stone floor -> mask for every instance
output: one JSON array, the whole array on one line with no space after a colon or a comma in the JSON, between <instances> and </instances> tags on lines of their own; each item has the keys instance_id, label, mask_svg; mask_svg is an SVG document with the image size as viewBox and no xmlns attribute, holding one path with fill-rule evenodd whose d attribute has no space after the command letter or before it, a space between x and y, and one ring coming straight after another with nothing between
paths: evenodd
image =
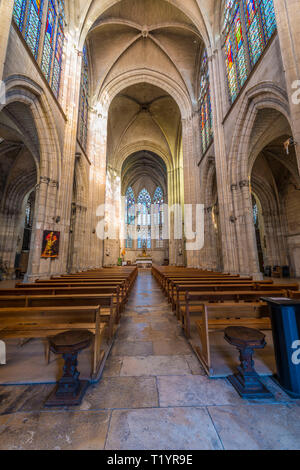
<instances>
[{"instance_id":1,"label":"stone floor","mask_svg":"<svg viewBox=\"0 0 300 470\"><path fill-rule=\"evenodd\" d=\"M0 387L0 449L83 449L132 450L157 449L161 450L232 449L300 449L300 401L292 400L276 386L270 378L263 379L275 396L274 400L256 401L245 401L240 398L225 379L212 380L207 378L176 322L158 286L152 278L149 271L141 271L127 307L102 379L99 384L91 386L80 409L66 409L46 410L42 406L53 387L49 385L9 387Z\"/></svg>"}]
</instances>

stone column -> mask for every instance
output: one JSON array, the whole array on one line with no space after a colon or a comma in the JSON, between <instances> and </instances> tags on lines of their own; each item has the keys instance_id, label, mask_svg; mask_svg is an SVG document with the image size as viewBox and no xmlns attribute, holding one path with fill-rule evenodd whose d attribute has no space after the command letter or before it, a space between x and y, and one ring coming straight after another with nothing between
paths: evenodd
<instances>
[{"instance_id":1,"label":"stone column","mask_svg":"<svg viewBox=\"0 0 300 470\"><path fill-rule=\"evenodd\" d=\"M240 217L238 221L240 225L240 233L242 236L242 240L239 244L240 249L239 253L239 257L242 262L243 268L241 274L252 275L254 279L259 280L263 278L262 274L260 271L255 230L253 218L252 199L249 180L244 180L239 183L239 199L241 203L241 210Z\"/></svg>"},{"instance_id":2,"label":"stone column","mask_svg":"<svg viewBox=\"0 0 300 470\"><path fill-rule=\"evenodd\" d=\"M300 85L300 43L299 39L300 31L300 0L273 0L275 11L279 38L282 54L282 58L285 72L287 89L289 100L291 115L291 125L294 139L296 143L296 151L299 173L300 171Z\"/></svg>"},{"instance_id":3,"label":"stone column","mask_svg":"<svg viewBox=\"0 0 300 470\"><path fill-rule=\"evenodd\" d=\"M0 215L0 257L6 265L10 273L14 272L15 257L16 253L16 248L18 244L18 240L20 236L20 222L21 212L15 208L4 208Z\"/></svg>"},{"instance_id":4,"label":"stone column","mask_svg":"<svg viewBox=\"0 0 300 470\"><path fill-rule=\"evenodd\" d=\"M183 239L176 239L174 235L175 223L175 214L169 210L168 218L169 228L169 262L171 266L184 266L184 252ZM182 186L182 170L179 168L175 168L175 169L168 171L168 204L170 209L176 206L180 208L181 215L181 219L183 220L183 211L181 198ZM182 222L178 219L176 223L181 223L182 226ZM178 213L179 219L180 217Z\"/></svg>"},{"instance_id":5,"label":"stone column","mask_svg":"<svg viewBox=\"0 0 300 470\"><path fill-rule=\"evenodd\" d=\"M2 80L4 65L6 56L7 48L9 37L12 18L13 13L14 1L12 0L1 0L0 7L0 80Z\"/></svg>"},{"instance_id":6,"label":"stone column","mask_svg":"<svg viewBox=\"0 0 300 470\"><path fill-rule=\"evenodd\" d=\"M100 229L103 219L105 215L104 211L106 180L106 160L107 138L107 111L94 108L90 110L89 129L88 155L91 162L89 178L89 191L88 202L86 235L87 253L86 259L87 269L102 267L104 258L107 258L104 254L104 239Z\"/></svg>"},{"instance_id":7,"label":"stone column","mask_svg":"<svg viewBox=\"0 0 300 470\"><path fill-rule=\"evenodd\" d=\"M121 219L122 210L121 203L121 175L117 170L111 167L108 167L107 172L105 203L105 218L107 233L104 244L104 248L106 255L104 261L104 266L109 266L116 265L118 259L120 255L120 243L121 225L123 221Z\"/></svg>"},{"instance_id":8,"label":"stone column","mask_svg":"<svg viewBox=\"0 0 300 470\"><path fill-rule=\"evenodd\" d=\"M60 228L62 237L61 244L60 264L59 269L60 272L66 272L68 260L68 250L70 239L70 230L71 208L73 194L74 174L75 169L76 147L79 100L80 82L81 74L82 54L76 50L71 41L68 41L66 45L66 59L65 64L64 87L62 95L67 97L65 114L66 112L67 120L65 129L65 133L63 153L63 161L61 173L61 178L59 182L59 197L58 206L60 209Z\"/></svg>"},{"instance_id":9,"label":"stone column","mask_svg":"<svg viewBox=\"0 0 300 470\"><path fill-rule=\"evenodd\" d=\"M195 114L189 118L182 121L182 136L183 158L184 193L184 204L193 205L193 213L195 214L196 203L199 203L197 195L200 195L200 181L199 170L197 164L199 160L199 156L197 153L197 147L195 142L197 138L200 140L200 130L198 124L198 118L197 114ZM193 267L197 268L199 265L199 250L186 250L186 262L188 267ZM196 233L196 220L194 214L193 219L193 232ZM184 225L187 226L187 215L185 210L184 219ZM186 243L193 243L193 240L187 240Z\"/></svg>"},{"instance_id":10,"label":"stone column","mask_svg":"<svg viewBox=\"0 0 300 470\"><path fill-rule=\"evenodd\" d=\"M25 280L30 281L38 277L47 277L51 274L53 265L57 260L53 261L49 259L41 259L43 234L44 230L59 230L59 226L55 222L55 211L57 199L58 186L58 182L51 181L51 179L45 176L41 176L39 182L36 187L36 199L32 233L30 254L27 273Z\"/></svg>"}]
</instances>

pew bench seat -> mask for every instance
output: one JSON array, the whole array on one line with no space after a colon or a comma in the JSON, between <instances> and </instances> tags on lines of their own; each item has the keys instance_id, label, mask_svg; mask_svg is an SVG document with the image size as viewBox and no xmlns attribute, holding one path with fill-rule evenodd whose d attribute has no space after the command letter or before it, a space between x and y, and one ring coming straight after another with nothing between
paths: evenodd
<instances>
[{"instance_id":1,"label":"pew bench seat","mask_svg":"<svg viewBox=\"0 0 300 470\"><path fill-rule=\"evenodd\" d=\"M204 303L193 320L196 328L197 335L191 342L193 348L197 356L208 375L212 375L211 348L210 335L214 332L224 331L228 326L242 326L262 330L271 330L271 321L269 315L269 310L267 304L263 302L246 303L242 302L241 303L207 304Z\"/></svg>"},{"instance_id":2,"label":"pew bench seat","mask_svg":"<svg viewBox=\"0 0 300 470\"><path fill-rule=\"evenodd\" d=\"M92 355L92 380L96 379L105 355L104 351L101 346L105 340L105 334L107 326L101 319L100 306L74 307L41 307L19 308L0 308L0 340L4 340L14 338L22 339L29 338L47 338L69 330L86 330L94 333L94 341Z\"/></svg>"}]
</instances>

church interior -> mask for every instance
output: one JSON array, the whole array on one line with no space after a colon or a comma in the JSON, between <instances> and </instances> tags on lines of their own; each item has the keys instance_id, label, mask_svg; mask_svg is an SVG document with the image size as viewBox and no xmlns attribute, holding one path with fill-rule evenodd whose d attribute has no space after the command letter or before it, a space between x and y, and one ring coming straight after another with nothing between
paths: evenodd
<instances>
[{"instance_id":1,"label":"church interior","mask_svg":"<svg viewBox=\"0 0 300 470\"><path fill-rule=\"evenodd\" d=\"M300 71L300 0L7 0L0 0L0 450L9 450L300 450Z\"/></svg>"}]
</instances>

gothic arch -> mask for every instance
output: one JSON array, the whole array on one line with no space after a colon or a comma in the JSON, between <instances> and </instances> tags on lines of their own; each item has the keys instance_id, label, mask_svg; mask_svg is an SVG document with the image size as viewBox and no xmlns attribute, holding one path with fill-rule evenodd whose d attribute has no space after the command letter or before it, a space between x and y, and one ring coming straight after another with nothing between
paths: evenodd
<instances>
[{"instance_id":1,"label":"gothic arch","mask_svg":"<svg viewBox=\"0 0 300 470\"><path fill-rule=\"evenodd\" d=\"M14 75L8 78L5 82L7 91L6 95L7 97L6 106L15 102L20 102L29 107L32 114L38 136L40 151L40 159L38 167L38 178L48 178L52 181L57 182L60 180L61 168L61 150L59 147L59 141L53 115L46 96L39 85L26 76Z\"/></svg>"},{"instance_id":2,"label":"gothic arch","mask_svg":"<svg viewBox=\"0 0 300 470\"><path fill-rule=\"evenodd\" d=\"M233 135L232 143L230 151L229 164L229 180L231 185L237 184L248 179L249 173L249 146L251 133L258 111L266 108L270 108L279 112L285 116L290 125L290 117L288 99L286 92L278 86L271 82L262 82L248 90L243 98L240 108L239 117Z\"/></svg>"},{"instance_id":3,"label":"gothic arch","mask_svg":"<svg viewBox=\"0 0 300 470\"><path fill-rule=\"evenodd\" d=\"M103 117L108 115L109 108L114 98L126 88L130 86L142 83L146 83L160 88L169 94L177 104L180 110L182 119L187 119L191 118L193 111L192 103L188 93L179 85L174 80L167 76L153 70L145 69L140 69L138 70L130 71L120 75L115 78L105 86L98 97L98 105L96 105Z\"/></svg>"}]
</instances>

